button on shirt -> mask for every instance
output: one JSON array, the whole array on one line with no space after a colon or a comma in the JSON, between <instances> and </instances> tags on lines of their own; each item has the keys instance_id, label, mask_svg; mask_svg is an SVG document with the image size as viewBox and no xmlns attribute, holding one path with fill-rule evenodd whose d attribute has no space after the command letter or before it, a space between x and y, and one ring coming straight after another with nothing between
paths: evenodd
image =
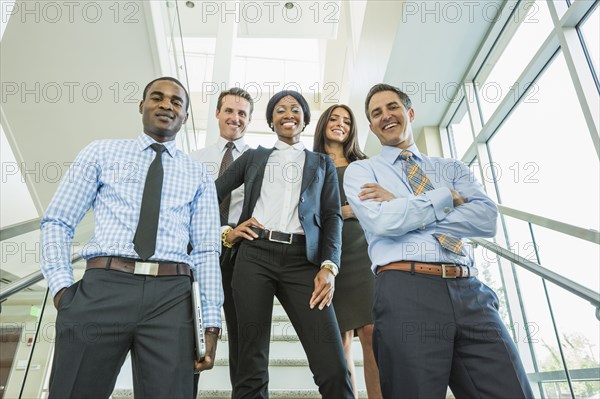
<instances>
[{"instance_id":1,"label":"button on shirt","mask_svg":"<svg viewBox=\"0 0 600 399\"><path fill-rule=\"evenodd\" d=\"M219 136L217 143L194 152L190 154L191 158L203 164L206 174L211 177L215 182L218 177L221 163L226 150L226 145L228 141ZM228 220L228 224L233 226L237 225L242 211L244 192L244 186L243 185L232 191ZM233 156L234 161L242 155L249 147L243 137L234 141Z\"/></svg>"},{"instance_id":2,"label":"button on shirt","mask_svg":"<svg viewBox=\"0 0 600 399\"><path fill-rule=\"evenodd\" d=\"M82 248L81 255L86 259L101 256L115 256L131 258L139 258L133 248L133 239L139 219L141 202L147 171L156 154L150 145L156 142L149 136L143 133L135 140L111 140L95 141L82 150L62 180L41 222L41 242L42 248L41 267L53 296L62 288L72 285L74 281L71 260L72 240L75 228L90 207L94 208L95 228L93 238ZM214 182L204 174L202 166L178 150L174 141L163 143L167 150L162 155L164 174L159 220L156 251L149 261L159 261L185 263L191 266L200 285L206 326L220 327L223 296L219 259L220 252L219 209ZM188 256L187 247L189 241L193 246L193 251Z\"/></svg>"},{"instance_id":3,"label":"button on shirt","mask_svg":"<svg viewBox=\"0 0 600 399\"><path fill-rule=\"evenodd\" d=\"M402 161L398 157L402 149L388 146L383 147L380 155L364 160L351 163L347 168L344 178L344 189L348 200L363 228L369 245L368 249L373 271L379 266L398 261L413 261L443 263L452 263L473 266L472 248L465 246L465 256L456 255L442 247L432 234L441 233L450 234L458 238L475 237L493 237L496 231L497 207L487 196L468 168L457 160L423 156L414 144L407 149L413 153L413 157L430 180L435 189L416 196L413 192L403 168ZM367 183L377 183L397 197L390 202L376 202L372 200L361 201L358 197L362 185ZM453 204L450 188L458 192L469 201L455 208Z\"/></svg>"},{"instance_id":4,"label":"button on shirt","mask_svg":"<svg viewBox=\"0 0 600 399\"><path fill-rule=\"evenodd\" d=\"M293 145L288 144L278 140L266 164L260 195L255 206L252 216L268 229L288 233L295 233L304 234L298 215L298 205L302 183L304 165L306 156L304 144L300 142Z\"/></svg>"}]
</instances>

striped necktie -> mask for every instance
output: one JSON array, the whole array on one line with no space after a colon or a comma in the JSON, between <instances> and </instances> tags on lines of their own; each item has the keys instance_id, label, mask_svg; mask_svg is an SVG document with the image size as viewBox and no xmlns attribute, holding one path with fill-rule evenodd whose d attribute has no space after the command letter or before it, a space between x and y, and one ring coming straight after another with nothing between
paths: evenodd
<instances>
[{"instance_id":1,"label":"striped necktie","mask_svg":"<svg viewBox=\"0 0 600 399\"><path fill-rule=\"evenodd\" d=\"M414 160L413 155L410 151L402 151L399 156L400 159L404 161L403 164L404 170L415 195L419 195L423 193L434 189L429 178ZM442 247L458 255L465 256L462 252L463 244L461 240L449 234L434 234L433 236L436 238Z\"/></svg>"}]
</instances>

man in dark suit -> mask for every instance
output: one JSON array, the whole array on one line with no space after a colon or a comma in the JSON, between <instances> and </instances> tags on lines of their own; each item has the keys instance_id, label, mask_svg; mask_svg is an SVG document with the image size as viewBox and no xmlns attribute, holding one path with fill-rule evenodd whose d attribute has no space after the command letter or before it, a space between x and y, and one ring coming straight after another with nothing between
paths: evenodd
<instances>
[{"instance_id":1,"label":"man in dark suit","mask_svg":"<svg viewBox=\"0 0 600 399\"><path fill-rule=\"evenodd\" d=\"M299 136L311 119L307 101L297 92L286 91L274 94L267 107L267 121L279 138L273 149L260 148L246 151L216 182L220 202L233 190L243 184L245 194L241 217L236 228L223 231L223 245L233 247L232 255L235 259L232 287L238 318L238 369L233 394L234 398L268 398L268 359L273 297L277 297L286 311L303 345L316 383L323 398L353 398L349 375L346 365L341 339L331 302L334 290L334 278L338 271L342 222L337 177L333 163L326 155L306 151Z\"/></svg>"},{"instance_id":2,"label":"man in dark suit","mask_svg":"<svg viewBox=\"0 0 600 399\"><path fill-rule=\"evenodd\" d=\"M240 157L244 152L250 148L244 137L248 125L251 121L254 104L253 100L249 93L242 89L234 87L220 93L217 104L216 116L219 128L219 137L216 143L189 154L191 158L203 164L207 174L214 180L221 176L234 160ZM231 260L231 249L224 246L221 250L220 264L223 283L224 299L223 308L227 325L227 341L229 349L229 367L231 384L233 385L237 367L237 319L231 286L233 267ZM220 211L222 232L231 226L235 227L241 213L244 193L242 186L232 192L229 198L221 202ZM194 397L196 396L198 386L199 374L195 374Z\"/></svg>"}]
</instances>

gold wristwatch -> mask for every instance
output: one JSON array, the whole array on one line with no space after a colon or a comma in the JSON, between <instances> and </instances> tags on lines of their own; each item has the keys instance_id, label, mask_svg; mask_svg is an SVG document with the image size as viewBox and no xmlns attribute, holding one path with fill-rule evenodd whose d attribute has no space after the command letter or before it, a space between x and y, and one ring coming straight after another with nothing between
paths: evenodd
<instances>
[{"instance_id":1,"label":"gold wristwatch","mask_svg":"<svg viewBox=\"0 0 600 399\"><path fill-rule=\"evenodd\" d=\"M321 267L321 269L326 269L332 273L335 278L337 276L339 272L338 268L335 264L331 263L324 263Z\"/></svg>"}]
</instances>

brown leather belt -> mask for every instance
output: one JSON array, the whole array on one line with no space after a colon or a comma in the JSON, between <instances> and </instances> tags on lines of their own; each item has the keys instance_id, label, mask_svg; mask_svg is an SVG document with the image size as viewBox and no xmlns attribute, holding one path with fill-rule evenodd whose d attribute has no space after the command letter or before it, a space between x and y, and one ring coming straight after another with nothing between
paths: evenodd
<instances>
[{"instance_id":1,"label":"brown leather belt","mask_svg":"<svg viewBox=\"0 0 600 399\"><path fill-rule=\"evenodd\" d=\"M145 262L115 257L95 257L88 260L86 269L99 269L114 270L132 274L156 276L170 276L183 275L191 277L191 271L190 266L184 263L167 263Z\"/></svg>"},{"instance_id":2,"label":"brown leather belt","mask_svg":"<svg viewBox=\"0 0 600 399\"><path fill-rule=\"evenodd\" d=\"M376 275L387 270L397 270L407 272L411 272L430 275L439 276L443 278L463 278L474 277L478 275L478 271L476 268L472 267L450 264L423 263L419 262L401 261L403 262L395 262L382 266L376 267Z\"/></svg>"}]
</instances>

